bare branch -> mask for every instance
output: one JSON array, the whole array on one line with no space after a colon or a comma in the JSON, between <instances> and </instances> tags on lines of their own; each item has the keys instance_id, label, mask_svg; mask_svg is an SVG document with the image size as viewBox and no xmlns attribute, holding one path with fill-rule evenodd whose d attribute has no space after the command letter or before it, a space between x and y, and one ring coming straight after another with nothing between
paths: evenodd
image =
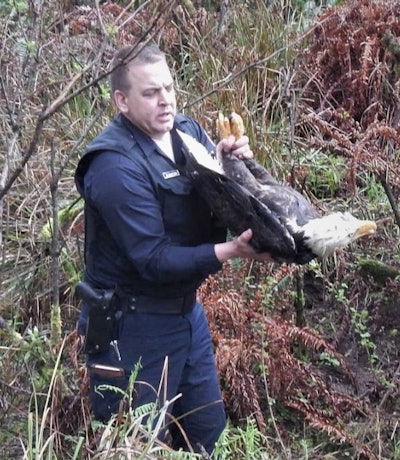
<instances>
[{"instance_id":1,"label":"bare branch","mask_svg":"<svg viewBox=\"0 0 400 460\"><path fill-rule=\"evenodd\" d=\"M400 214L398 206L393 194L392 189L386 180L387 179L381 178L380 181L385 191L394 214L395 220L398 226L400 227Z\"/></svg>"}]
</instances>

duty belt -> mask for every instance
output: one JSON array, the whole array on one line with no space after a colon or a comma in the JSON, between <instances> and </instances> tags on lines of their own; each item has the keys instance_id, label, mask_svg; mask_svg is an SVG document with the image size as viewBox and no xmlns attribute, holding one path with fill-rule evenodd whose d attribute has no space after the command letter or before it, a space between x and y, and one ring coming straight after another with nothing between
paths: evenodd
<instances>
[{"instance_id":1,"label":"duty belt","mask_svg":"<svg viewBox=\"0 0 400 460\"><path fill-rule=\"evenodd\" d=\"M157 314L176 315L189 313L193 310L196 300L196 293L194 292L182 297L174 298L161 298L144 295L129 295L125 294L121 295L118 291L117 296L117 309L121 309L124 313L136 313Z\"/></svg>"}]
</instances>

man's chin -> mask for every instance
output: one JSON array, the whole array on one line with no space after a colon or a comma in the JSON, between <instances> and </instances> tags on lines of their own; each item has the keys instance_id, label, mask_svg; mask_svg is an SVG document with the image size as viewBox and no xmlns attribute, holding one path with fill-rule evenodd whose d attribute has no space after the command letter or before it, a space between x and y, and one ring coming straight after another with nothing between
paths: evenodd
<instances>
[{"instance_id":1,"label":"man's chin","mask_svg":"<svg viewBox=\"0 0 400 460\"><path fill-rule=\"evenodd\" d=\"M174 125L174 120L172 117L172 119L166 122L162 123L159 124L159 131L163 133L167 133L167 132L171 131Z\"/></svg>"}]
</instances>

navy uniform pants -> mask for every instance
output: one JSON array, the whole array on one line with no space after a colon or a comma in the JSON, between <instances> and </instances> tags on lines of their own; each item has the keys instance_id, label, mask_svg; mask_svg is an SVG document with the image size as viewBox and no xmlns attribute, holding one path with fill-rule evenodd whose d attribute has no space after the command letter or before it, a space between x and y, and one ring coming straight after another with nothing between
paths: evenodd
<instances>
[{"instance_id":1,"label":"navy uniform pants","mask_svg":"<svg viewBox=\"0 0 400 460\"><path fill-rule=\"evenodd\" d=\"M134 406L138 407L149 402L157 402L161 408L165 400L169 401L178 394L182 394L169 411L179 422L186 434L193 449L199 452L199 444L210 454L226 423L226 418L217 375L208 323L201 305L197 302L192 312L185 315L161 315L132 313L124 314L121 321L118 344L119 356L114 347L110 347L109 351L88 357L88 363L97 363L123 367L129 373L139 361L141 366L136 380ZM115 391L99 390L99 385L105 384L127 389L128 377L111 378L97 375L92 373L90 378L91 388L91 404L95 417L100 420L107 421L113 413L118 412L121 395ZM173 436L173 448L188 450L180 431L172 428L170 431ZM162 388L159 392L160 382L166 357L168 357L168 368Z\"/></svg>"}]
</instances>

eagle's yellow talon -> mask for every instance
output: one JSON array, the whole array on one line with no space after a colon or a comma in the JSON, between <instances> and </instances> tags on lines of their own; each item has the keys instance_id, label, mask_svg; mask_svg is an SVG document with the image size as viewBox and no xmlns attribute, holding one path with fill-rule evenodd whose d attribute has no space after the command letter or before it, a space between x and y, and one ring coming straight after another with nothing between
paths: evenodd
<instances>
[{"instance_id":1,"label":"eagle's yellow talon","mask_svg":"<svg viewBox=\"0 0 400 460\"><path fill-rule=\"evenodd\" d=\"M220 112L217 119L216 124L220 139L224 139L230 135L232 135L237 139L241 137L245 134L245 130L243 121L242 117L238 114L234 112L230 114L229 118L225 116Z\"/></svg>"},{"instance_id":2,"label":"eagle's yellow talon","mask_svg":"<svg viewBox=\"0 0 400 460\"><path fill-rule=\"evenodd\" d=\"M241 137L245 134L245 130L243 121L242 117L238 114L234 112L232 112L229 117L230 127L231 134L237 139Z\"/></svg>"},{"instance_id":3,"label":"eagle's yellow talon","mask_svg":"<svg viewBox=\"0 0 400 460\"><path fill-rule=\"evenodd\" d=\"M220 112L218 116L217 123L217 129L221 140L227 137L231 134L231 129L229 119L226 117Z\"/></svg>"}]
</instances>

